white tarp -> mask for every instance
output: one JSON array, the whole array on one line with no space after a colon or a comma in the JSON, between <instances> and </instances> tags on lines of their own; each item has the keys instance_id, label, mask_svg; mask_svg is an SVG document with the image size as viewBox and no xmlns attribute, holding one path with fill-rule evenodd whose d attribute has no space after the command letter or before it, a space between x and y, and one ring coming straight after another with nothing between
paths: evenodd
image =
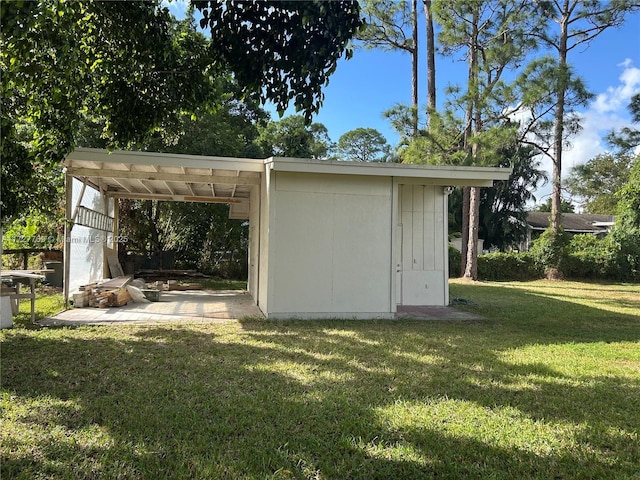
<instances>
[{"instance_id":1,"label":"white tarp","mask_svg":"<svg viewBox=\"0 0 640 480\"><path fill-rule=\"evenodd\" d=\"M112 232L75 224L72 228L67 252L70 257L70 263L68 280L69 284L69 293L76 292L80 286L103 278L104 263L103 246L112 246ZM83 183L73 177L72 186L73 184L72 208L75 209L76 204L113 217L114 199L108 199L106 207L100 192L89 186L85 188L79 205L78 200L82 191Z\"/></svg>"}]
</instances>

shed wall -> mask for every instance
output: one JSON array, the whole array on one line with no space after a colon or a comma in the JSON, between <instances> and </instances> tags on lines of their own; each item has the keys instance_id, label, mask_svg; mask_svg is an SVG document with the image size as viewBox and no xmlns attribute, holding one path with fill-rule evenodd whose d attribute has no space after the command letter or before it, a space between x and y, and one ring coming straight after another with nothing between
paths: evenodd
<instances>
[{"instance_id":1,"label":"shed wall","mask_svg":"<svg viewBox=\"0 0 640 480\"><path fill-rule=\"evenodd\" d=\"M270 318L287 317L315 318L324 317L359 317L366 318L392 316L391 282L392 250L391 242L392 202L392 178L380 177L282 172L272 172L269 263L269 303L266 312Z\"/></svg>"}]
</instances>

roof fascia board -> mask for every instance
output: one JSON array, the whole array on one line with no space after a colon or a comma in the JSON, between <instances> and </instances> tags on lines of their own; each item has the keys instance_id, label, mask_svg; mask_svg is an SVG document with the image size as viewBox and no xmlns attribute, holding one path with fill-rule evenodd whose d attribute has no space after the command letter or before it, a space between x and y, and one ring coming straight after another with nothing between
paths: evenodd
<instances>
[{"instance_id":1,"label":"roof fascia board","mask_svg":"<svg viewBox=\"0 0 640 480\"><path fill-rule=\"evenodd\" d=\"M512 170L508 168L492 167L470 167L403 164L368 163L277 157L272 157L265 160L266 167L272 170L305 173L349 174L355 175L386 176L429 179L439 179L443 181L442 185L469 185L471 181L479 181L480 186L486 186L484 181L507 180Z\"/></svg>"},{"instance_id":2,"label":"roof fascia board","mask_svg":"<svg viewBox=\"0 0 640 480\"><path fill-rule=\"evenodd\" d=\"M494 178L485 180L474 178L459 178L447 177L443 178L415 177L406 177L398 176L400 177L393 177L397 184L416 185L430 185L448 187L493 187Z\"/></svg>"},{"instance_id":3,"label":"roof fascia board","mask_svg":"<svg viewBox=\"0 0 640 480\"><path fill-rule=\"evenodd\" d=\"M74 161L102 162L107 164L111 163L145 165L212 169L246 171L251 172L264 172L264 160L232 157L207 156L149 152L127 151L110 151L102 149L77 148L69 154L64 162L65 166L73 166Z\"/></svg>"}]
</instances>

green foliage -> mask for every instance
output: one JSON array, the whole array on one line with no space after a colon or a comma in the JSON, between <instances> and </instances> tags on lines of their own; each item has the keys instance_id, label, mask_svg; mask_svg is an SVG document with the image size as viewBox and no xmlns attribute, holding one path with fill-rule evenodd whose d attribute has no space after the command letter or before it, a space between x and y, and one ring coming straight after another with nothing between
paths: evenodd
<instances>
[{"instance_id":1,"label":"green foliage","mask_svg":"<svg viewBox=\"0 0 640 480\"><path fill-rule=\"evenodd\" d=\"M416 42L411 36L413 25L413 20L409 2L405 0L369 0L361 2L365 23L355 37L364 43L367 49L378 48L391 51L396 50L403 50L411 54L416 47Z\"/></svg>"},{"instance_id":2,"label":"green foliage","mask_svg":"<svg viewBox=\"0 0 640 480\"><path fill-rule=\"evenodd\" d=\"M563 267L565 275L569 278L600 279L615 278L615 260L613 257L612 245L609 238L600 238L594 235L588 234L581 234L572 237L567 248L567 254L563 261Z\"/></svg>"},{"instance_id":3,"label":"green foliage","mask_svg":"<svg viewBox=\"0 0 640 480\"><path fill-rule=\"evenodd\" d=\"M64 209L58 208L55 216L39 211L34 211L13 220L3 230L2 243L3 249L40 248L47 248L62 249L63 245L64 217Z\"/></svg>"},{"instance_id":4,"label":"green foliage","mask_svg":"<svg viewBox=\"0 0 640 480\"><path fill-rule=\"evenodd\" d=\"M120 234L128 238L127 243L119 248L132 254L157 258L161 266L168 254L174 259L172 268L193 269L225 278L246 278L248 251L248 225L245 221L228 218L229 206L221 204L206 204L194 203L121 200L119 204L120 212Z\"/></svg>"},{"instance_id":5,"label":"green foliage","mask_svg":"<svg viewBox=\"0 0 640 480\"><path fill-rule=\"evenodd\" d=\"M448 262L449 278L457 278L461 276L461 252L459 251L450 243L448 247Z\"/></svg>"},{"instance_id":6,"label":"green foliage","mask_svg":"<svg viewBox=\"0 0 640 480\"><path fill-rule=\"evenodd\" d=\"M531 148L513 145L508 148L500 150L501 158L496 165L502 167L512 167L512 172L507 181L495 181L493 188L485 188L481 189L480 208L480 238L484 238L485 248L496 247L503 252L526 238L526 214L527 202L535 199L532 192L542 183L546 183L546 175L540 168L540 163L535 157Z\"/></svg>"},{"instance_id":7,"label":"green foliage","mask_svg":"<svg viewBox=\"0 0 640 480\"><path fill-rule=\"evenodd\" d=\"M388 160L390 156L390 146L382 134L374 128L357 128L343 134L339 139L336 146L336 155L339 160L345 160L365 162L384 162Z\"/></svg>"},{"instance_id":8,"label":"green foliage","mask_svg":"<svg viewBox=\"0 0 640 480\"><path fill-rule=\"evenodd\" d=\"M605 153L597 156L584 163L573 167L566 181L566 186L572 195L581 198L586 213L615 214L618 200L615 193L626 184L629 178L630 167L638 156L630 154L616 153Z\"/></svg>"},{"instance_id":9,"label":"green foliage","mask_svg":"<svg viewBox=\"0 0 640 480\"><path fill-rule=\"evenodd\" d=\"M319 159L326 158L332 146L327 129L322 123L306 123L304 117L296 115L283 118L279 121L272 121L261 127L259 137L257 141L265 156L269 157L273 156L307 158Z\"/></svg>"},{"instance_id":10,"label":"green foliage","mask_svg":"<svg viewBox=\"0 0 640 480\"><path fill-rule=\"evenodd\" d=\"M610 235L615 252L620 278L640 278L640 159L636 158L632 167L628 183L617 193L619 200L617 211L616 223Z\"/></svg>"},{"instance_id":11,"label":"green foliage","mask_svg":"<svg viewBox=\"0 0 640 480\"><path fill-rule=\"evenodd\" d=\"M15 217L28 206L47 207L46 195L53 196L49 187L62 159L77 143L77 134L82 123L94 116L104 119L100 136L109 145L125 147L172 123L182 110L194 110L208 103L216 85L207 69L209 62L206 39L188 21L175 22L166 8L161 8L158 2L20 2L0 2L2 32L0 54L3 141L2 150L3 188L3 218ZM18 138L12 132L22 123L28 124L31 130L28 138Z\"/></svg>"},{"instance_id":12,"label":"green foliage","mask_svg":"<svg viewBox=\"0 0 640 480\"><path fill-rule=\"evenodd\" d=\"M399 154L403 163L440 165L468 165L472 163L468 152L464 148L464 134L463 121L454 115L450 109L443 112L431 112L429 130L419 130L416 135L413 135L411 110L399 105L384 113L396 130L401 133L406 140L400 150Z\"/></svg>"},{"instance_id":13,"label":"green foliage","mask_svg":"<svg viewBox=\"0 0 640 480\"><path fill-rule=\"evenodd\" d=\"M308 121L322 103L321 87L325 86L343 51L349 57L346 43L361 24L357 2L194 2L203 12L202 24L211 27L211 42L197 31L192 17L177 23L159 0L118 2L64 1L56 2L0 1L1 34L0 45L2 156L3 193L2 218L16 217L26 206L37 204L44 207L48 192L46 185L49 174L79 142L100 140L107 146L127 149L141 144L159 131L172 132L181 125L180 117L184 112L200 113L216 105L221 84L232 73L239 86L239 98L259 98L273 100L282 112L291 100ZM15 136L15 127L22 123L32 124L34 130L26 145ZM83 137L79 133L83 123L99 127L101 133ZM42 171L43 175L35 175L31 167Z\"/></svg>"},{"instance_id":14,"label":"green foliage","mask_svg":"<svg viewBox=\"0 0 640 480\"><path fill-rule=\"evenodd\" d=\"M526 252L495 252L487 254L478 257L478 278L482 280L504 281L507 280L532 280L542 278L544 273L533 254Z\"/></svg>"},{"instance_id":15,"label":"green foliage","mask_svg":"<svg viewBox=\"0 0 640 480\"><path fill-rule=\"evenodd\" d=\"M548 229L543 232L538 239L533 242L530 253L537 264L544 268L545 273L551 278L555 278L563 274L562 265L567 253L567 247L570 241L570 238L561 227L558 230Z\"/></svg>"},{"instance_id":16,"label":"green foliage","mask_svg":"<svg viewBox=\"0 0 640 480\"><path fill-rule=\"evenodd\" d=\"M255 2L215 1L194 1L193 5L201 11L203 18L200 23L203 28L209 27L211 34L210 52L215 62L231 70L242 89L243 94L262 92L262 97L273 101L281 115L292 100L298 112L302 111L307 122L311 121L312 115L318 111L323 99L321 89L328 83L329 77L335 70L339 59L345 51L348 59L353 54L346 44L362 25L358 1L265 1Z\"/></svg>"},{"instance_id":17,"label":"green foliage","mask_svg":"<svg viewBox=\"0 0 640 480\"><path fill-rule=\"evenodd\" d=\"M218 107L211 111L201 113L196 116L185 114L181 115L174 133L168 135L166 131L159 132L141 146L147 151L175 153L195 155L212 155L254 158L264 158L264 153L258 144L259 126L266 124L270 115L250 99L243 101L238 100L238 87L233 81L226 81L220 85L219 95L216 100Z\"/></svg>"},{"instance_id":18,"label":"green foliage","mask_svg":"<svg viewBox=\"0 0 640 480\"><path fill-rule=\"evenodd\" d=\"M540 204L536 206L535 211L542 212L551 212L552 204L552 198L548 198L545 202ZM561 202L561 213L575 213L575 208L573 204L569 201L562 199Z\"/></svg>"},{"instance_id":19,"label":"green foliage","mask_svg":"<svg viewBox=\"0 0 640 480\"><path fill-rule=\"evenodd\" d=\"M168 257L174 268L194 269L227 278L246 278L248 238L248 228L245 221L228 218L229 206L220 204L184 203L120 200L120 234L128 238L128 242L120 247L121 251L128 250L131 254L162 259L166 265ZM266 121L267 115L256 103L249 100L242 102L236 99L237 87L233 82L224 82L217 102L220 106L212 112L206 112L194 118L188 115L181 116L178 131L175 136L157 135L143 145L145 149L153 151L190 154L250 157L264 157L263 153L257 141L259 135L258 126Z\"/></svg>"},{"instance_id":20,"label":"green foliage","mask_svg":"<svg viewBox=\"0 0 640 480\"><path fill-rule=\"evenodd\" d=\"M611 145L619 149L623 153L631 153L640 143L640 129L636 127L625 127L617 132L611 132L608 136L608 140ZM640 123L640 93L637 93L632 96L628 108L632 116L632 123Z\"/></svg>"},{"instance_id":21,"label":"green foliage","mask_svg":"<svg viewBox=\"0 0 640 480\"><path fill-rule=\"evenodd\" d=\"M0 138L0 174L2 186L2 193L0 197L0 223L5 224L20 215L24 216L35 207L41 211L53 214L58 206L56 199L61 198L63 190L64 178L61 168L57 165L52 164L35 155L29 143L29 136L33 131L25 125L13 125L7 117L1 115Z\"/></svg>"}]
</instances>

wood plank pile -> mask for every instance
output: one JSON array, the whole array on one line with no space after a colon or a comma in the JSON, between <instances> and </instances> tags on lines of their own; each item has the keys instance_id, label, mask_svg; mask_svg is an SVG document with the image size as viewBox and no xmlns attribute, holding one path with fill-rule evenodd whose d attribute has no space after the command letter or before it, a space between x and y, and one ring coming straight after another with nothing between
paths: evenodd
<instances>
[{"instance_id":1,"label":"wood plank pile","mask_svg":"<svg viewBox=\"0 0 640 480\"><path fill-rule=\"evenodd\" d=\"M120 306L125 305L133 300L126 287L133 280L133 276L121 276L112 279L81 286L78 293L73 295L74 306L78 308L87 307L95 307L102 308Z\"/></svg>"}]
</instances>

